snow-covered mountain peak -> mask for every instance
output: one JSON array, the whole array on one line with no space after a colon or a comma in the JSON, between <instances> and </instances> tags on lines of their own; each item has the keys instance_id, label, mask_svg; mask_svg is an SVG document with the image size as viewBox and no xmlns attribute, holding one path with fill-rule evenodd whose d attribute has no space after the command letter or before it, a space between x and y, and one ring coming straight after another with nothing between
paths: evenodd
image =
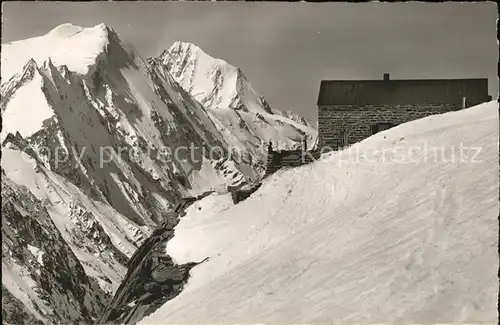
<instances>
[{"instance_id":1,"label":"snow-covered mountain peak","mask_svg":"<svg viewBox=\"0 0 500 325\"><path fill-rule=\"evenodd\" d=\"M164 51L164 55L163 57L165 60L165 55L174 56L180 56L184 58L188 58L197 60L201 60L205 61L205 63L220 67L225 66L230 69L237 69L231 65L227 62L221 59L212 57L195 44L188 42L180 41L176 41L168 50Z\"/></svg>"},{"instance_id":2,"label":"snow-covered mountain peak","mask_svg":"<svg viewBox=\"0 0 500 325\"><path fill-rule=\"evenodd\" d=\"M54 28L46 34L52 37L64 38L69 37L70 37L74 35L83 31L83 28L79 26L76 26L70 23L66 23L58 26Z\"/></svg>"},{"instance_id":3,"label":"snow-covered mountain peak","mask_svg":"<svg viewBox=\"0 0 500 325\"><path fill-rule=\"evenodd\" d=\"M190 61L194 61L200 64L199 68L205 72L206 72L208 77L212 71L218 71L229 77L226 79L236 87L242 80L247 81L247 80L240 68L233 65L222 59L213 57L205 52L203 49L193 43L181 41L176 41L169 49L164 52L163 59L169 61L165 57L165 55L170 56L175 56L182 57L188 65Z\"/></svg>"},{"instance_id":4,"label":"snow-covered mountain peak","mask_svg":"<svg viewBox=\"0 0 500 325\"><path fill-rule=\"evenodd\" d=\"M51 59L55 66L66 65L69 70L82 74L86 74L91 66L95 65L98 58L106 49L110 41L110 37L112 30L104 24L100 24L89 28L85 28L69 24L64 24L58 26L42 36L21 40L6 44L2 44L1 73L3 80L7 80L20 70L31 58L41 67L42 62Z\"/></svg>"},{"instance_id":5,"label":"snow-covered mountain peak","mask_svg":"<svg viewBox=\"0 0 500 325\"><path fill-rule=\"evenodd\" d=\"M215 58L209 55L197 46L191 43L177 41L166 51L160 56L161 62L166 66L168 71L173 77L183 88L189 92L208 109L230 109L274 114L274 113L264 99L254 89L243 73L240 69L221 59Z\"/></svg>"},{"instance_id":6,"label":"snow-covered mountain peak","mask_svg":"<svg viewBox=\"0 0 500 325\"><path fill-rule=\"evenodd\" d=\"M247 147L248 143L252 143L251 147L258 148L262 142L272 142L280 149L290 149L301 145L305 136L312 145L316 132L309 124L305 124L297 117L297 122L289 118L278 110L272 109L263 97L253 87L241 69L221 59L214 58L192 43L177 41L156 59L180 86L203 105L216 123L223 134L235 134L228 142L235 148ZM265 158L262 154L256 153L253 149L249 149L252 156L260 160Z\"/></svg>"},{"instance_id":7,"label":"snow-covered mountain peak","mask_svg":"<svg viewBox=\"0 0 500 325\"><path fill-rule=\"evenodd\" d=\"M21 68L20 72L15 74L9 78L9 80L2 83L2 98L6 96L6 92L16 84L20 82L24 82L32 79L38 68L38 66L34 59L30 58L26 64Z\"/></svg>"},{"instance_id":8,"label":"snow-covered mountain peak","mask_svg":"<svg viewBox=\"0 0 500 325\"><path fill-rule=\"evenodd\" d=\"M71 23L66 23L59 25L54 28L46 34L53 37L64 38L71 37L77 34L82 32L89 33L95 33L100 34L105 37L108 32L112 31L112 28L103 23L101 23L92 27L83 27L74 25Z\"/></svg>"}]
</instances>

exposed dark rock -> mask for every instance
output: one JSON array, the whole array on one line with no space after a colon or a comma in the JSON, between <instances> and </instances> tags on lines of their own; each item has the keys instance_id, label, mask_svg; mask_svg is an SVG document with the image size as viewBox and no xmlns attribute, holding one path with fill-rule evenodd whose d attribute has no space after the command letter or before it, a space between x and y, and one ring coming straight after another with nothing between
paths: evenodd
<instances>
[{"instance_id":1,"label":"exposed dark rock","mask_svg":"<svg viewBox=\"0 0 500 325\"><path fill-rule=\"evenodd\" d=\"M263 183L258 183L254 184L244 185L243 186L236 188L228 187L228 190L231 194L232 199L234 204L236 204L244 200L249 197L255 192L259 189L262 184Z\"/></svg>"},{"instance_id":2,"label":"exposed dark rock","mask_svg":"<svg viewBox=\"0 0 500 325\"><path fill-rule=\"evenodd\" d=\"M43 325L43 322L42 322L26 311L25 307L21 301L16 298L2 285L2 312L3 324L24 324Z\"/></svg>"},{"instance_id":3,"label":"exposed dark rock","mask_svg":"<svg viewBox=\"0 0 500 325\"><path fill-rule=\"evenodd\" d=\"M180 293L188 279L191 268L205 261L188 263L180 265L175 264L170 256L166 254L165 249L167 243L174 235L174 228L187 207L213 192L207 192L197 197L183 198L177 205L175 211L167 213L163 222L139 248L133 255L128 264L128 271L112 301L96 322L96 324L134 324L152 313L167 301L172 299Z\"/></svg>"},{"instance_id":4,"label":"exposed dark rock","mask_svg":"<svg viewBox=\"0 0 500 325\"><path fill-rule=\"evenodd\" d=\"M13 183L9 178L2 176L2 264L8 268L16 265L24 270L27 279L30 278L32 291L37 293L39 299L32 300L34 310L41 309L50 310L46 313L39 312L37 317L31 309L25 307L12 293L8 294L10 287L2 285L2 316L7 323L14 324L32 324L37 323L36 319L53 324L89 324L99 315L110 298L99 286L95 279L87 276L82 265L63 238L50 217L42 202L35 197L25 188Z\"/></svg>"}]
</instances>

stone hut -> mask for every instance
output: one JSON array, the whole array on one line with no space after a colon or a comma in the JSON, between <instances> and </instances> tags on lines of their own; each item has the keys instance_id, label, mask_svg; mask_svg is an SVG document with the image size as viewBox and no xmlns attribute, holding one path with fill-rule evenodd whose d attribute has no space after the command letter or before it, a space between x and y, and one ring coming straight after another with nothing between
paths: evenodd
<instances>
[{"instance_id":1,"label":"stone hut","mask_svg":"<svg viewBox=\"0 0 500 325\"><path fill-rule=\"evenodd\" d=\"M432 115L459 110L492 100L488 93L488 78L463 79L391 80L389 74L385 73L382 80L322 80L317 103L318 107L318 135L317 144L312 151L308 151L305 141L301 149L274 151L270 142L268 148L266 176L270 175L284 167L294 167L306 164L318 159L321 153L333 150L339 150L362 140L374 134L400 124Z\"/></svg>"},{"instance_id":2,"label":"stone hut","mask_svg":"<svg viewBox=\"0 0 500 325\"><path fill-rule=\"evenodd\" d=\"M443 79L421 80L391 80L388 74L384 74L384 78L380 80L322 80L317 103L318 107L318 149L329 150L338 150L360 141L374 134L402 123L436 114L459 110L491 100L491 96L488 96L488 82L487 78L479 79Z\"/></svg>"}]
</instances>

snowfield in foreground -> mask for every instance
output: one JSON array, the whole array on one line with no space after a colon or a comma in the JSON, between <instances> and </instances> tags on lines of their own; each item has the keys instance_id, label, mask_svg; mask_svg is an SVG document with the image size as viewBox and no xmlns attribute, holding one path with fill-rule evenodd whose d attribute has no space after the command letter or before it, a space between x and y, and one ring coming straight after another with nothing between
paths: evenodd
<instances>
[{"instance_id":1,"label":"snowfield in foreground","mask_svg":"<svg viewBox=\"0 0 500 325\"><path fill-rule=\"evenodd\" d=\"M224 324L247 323L283 324L382 323L496 323L498 288L498 190L499 186L498 145L498 107L495 101L461 111L433 116L401 125L373 136L347 150L331 154L312 164L278 173L267 179L261 188L243 203L233 206L227 196L210 196L193 205L177 227L174 237L166 247L178 264L210 257L208 262L195 267L184 291L153 314L142 320L141 324ZM460 147L464 153L460 160Z\"/></svg>"}]
</instances>

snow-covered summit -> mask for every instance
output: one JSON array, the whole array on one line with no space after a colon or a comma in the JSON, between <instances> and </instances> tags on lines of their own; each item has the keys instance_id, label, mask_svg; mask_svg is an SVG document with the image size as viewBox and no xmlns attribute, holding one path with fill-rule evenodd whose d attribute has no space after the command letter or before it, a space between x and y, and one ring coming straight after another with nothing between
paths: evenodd
<instances>
[{"instance_id":1,"label":"snow-covered summit","mask_svg":"<svg viewBox=\"0 0 500 325\"><path fill-rule=\"evenodd\" d=\"M95 64L100 54L104 52L109 42L109 35L113 33L112 29L103 24L88 28L81 27L70 24L63 24L56 27L43 36L2 44L1 67L1 72L2 80L7 80L20 70L24 66L26 62L32 59L41 67L42 63L50 58L55 65L65 65L72 71L82 74L86 74L91 66Z\"/></svg>"},{"instance_id":2,"label":"snow-covered summit","mask_svg":"<svg viewBox=\"0 0 500 325\"><path fill-rule=\"evenodd\" d=\"M225 135L228 142L232 147L241 149L255 161L264 161L265 153L260 149L263 143L273 142L275 148L284 149L293 149L302 145L304 138L312 145L317 133L311 125L301 123L300 118L290 119L278 110L272 109L263 97L257 93L241 69L221 59L213 58L196 45L190 43L177 41L156 59L181 87L202 104L221 133Z\"/></svg>"},{"instance_id":3,"label":"snow-covered summit","mask_svg":"<svg viewBox=\"0 0 500 325\"><path fill-rule=\"evenodd\" d=\"M240 69L221 59L211 57L200 48L192 43L176 41L161 57L163 64L167 65L168 70L174 78L182 87L188 91L201 103L206 107L211 109L226 108L265 113L273 113L266 101L255 91L250 83Z\"/></svg>"},{"instance_id":4,"label":"snow-covered summit","mask_svg":"<svg viewBox=\"0 0 500 325\"><path fill-rule=\"evenodd\" d=\"M54 28L46 34L52 37L63 38L71 37L72 36L83 31L83 28L79 26L76 26L70 23L64 23Z\"/></svg>"}]
</instances>

